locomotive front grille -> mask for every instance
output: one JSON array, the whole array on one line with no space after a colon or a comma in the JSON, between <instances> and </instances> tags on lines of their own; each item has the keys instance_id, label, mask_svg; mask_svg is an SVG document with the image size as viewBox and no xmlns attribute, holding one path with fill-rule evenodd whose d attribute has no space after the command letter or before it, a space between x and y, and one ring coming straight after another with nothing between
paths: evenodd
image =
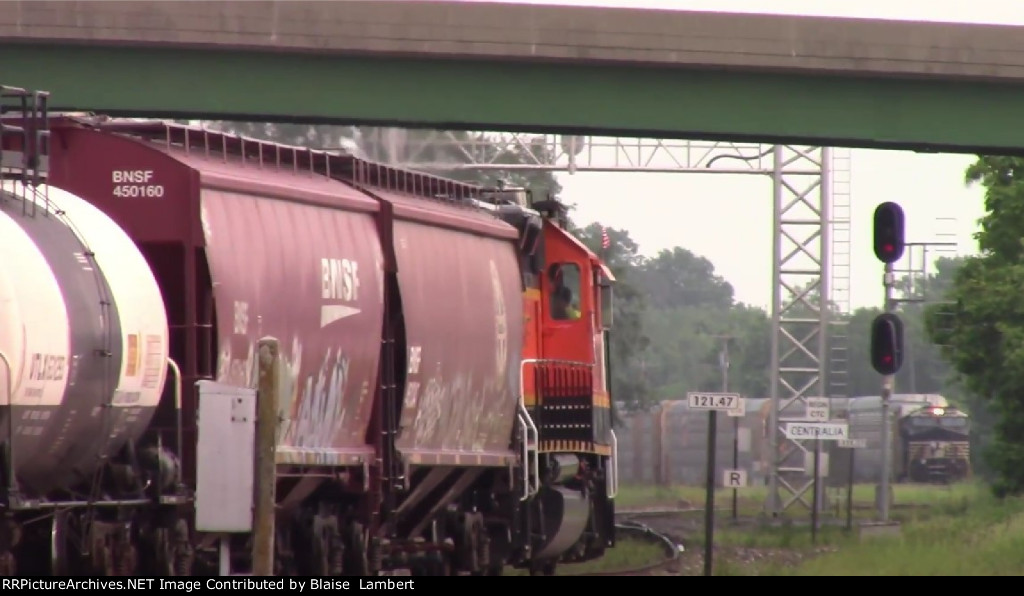
<instances>
[{"instance_id":1,"label":"locomotive front grille","mask_svg":"<svg viewBox=\"0 0 1024 596\"><path fill-rule=\"evenodd\" d=\"M545 399L540 405L539 414L536 421L540 435L546 440L583 441L593 441L593 403L590 395L568 397L566 396L550 399Z\"/></svg>"},{"instance_id":2,"label":"locomotive front grille","mask_svg":"<svg viewBox=\"0 0 1024 596\"><path fill-rule=\"evenodd\" d=\"M929 441L921 441L919 442L910 442L908 446L908 457L913 460L947 459L962 460L970 459L970 448L968 442Z\"/></svg>"}]
</instances>

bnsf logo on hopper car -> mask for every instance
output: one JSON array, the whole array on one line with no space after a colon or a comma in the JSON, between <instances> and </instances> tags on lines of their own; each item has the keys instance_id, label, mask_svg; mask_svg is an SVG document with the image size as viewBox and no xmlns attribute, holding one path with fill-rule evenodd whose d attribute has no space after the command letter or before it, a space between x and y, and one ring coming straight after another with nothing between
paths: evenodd
<instances>
[{"instance_id":1,"label":"bnsf logo on hopper car","mask_svg":"<svg viewBox=\"0 0 1024 596\"><path fill-rule=\"evenodd\" d=\"M36 381L59 381L64 379L65 374L66 356L35 353L31 357L29 380Z\"/></svg>"},{"instance_id":2,"label":"bnsf logo on hopper car","mask_svg":"<svg viewBox=\"0 0 1024 596\"><path fill-rule=\"evenodd\" d=\"M116 184L136 184L149 183L153 178L154 173L153 170L114 170L112 173L112 182Z\"/></svg>"},{"instance_id":3,"label":"bnsf logo on hopper car","mask_svg":"<svg viewBox=\"0 0 1024 596\"><path fill-rule=\"evenodd\" d=\"M322 299L329 300L357 301L359 284L358 275L358 264L354 261L348 259L324 258L321 261L322 279Z\"/></svg>"}]
</instances>

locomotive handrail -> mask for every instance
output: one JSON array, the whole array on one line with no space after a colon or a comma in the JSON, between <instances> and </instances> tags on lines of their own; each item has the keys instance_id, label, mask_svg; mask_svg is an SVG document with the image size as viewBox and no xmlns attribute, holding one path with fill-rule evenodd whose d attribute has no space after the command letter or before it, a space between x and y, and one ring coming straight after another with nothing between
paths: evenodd
<instances>
[{"instance_id":1,"label":"locomotive handrail","mask_svg":"<svg viewBox=\"0 0 1024 596\"><path fill-rule=\"evenodd\" d=\"M520 501L524 501L528 499L531 494L530 477L528 469L528 462L530 461L529 440L529 423L522 413L517 413L517 418L519 422L521 431L520 432L522 443L521 451L522 459L524 463L522 496L520 497Z\"/></svg>"},{"instance_id":2,"label":"locomotive handrail","mask_svg":"<svg viewBox=\"0 0 1024 596\"><path fill-rule=\"evenodd\" d=\"M569 365L587 368L594 368L594 364L580 361L553 359L525 359L521 361L521 372L525 369L525 365L530 364L546 364Z\"/></svg>"},{"instance_id":3,"label":"locomotive handrail","mask_svg":"<svg viewBox=\"0 0 1024 596\"><path fill-rule=\"evenodd\" d=\"M13 399L13 382L11 378L11 374L12 372L9 360L4 352L0 349L0 360L5 368L5 379L6 381L5 386L8 403L9 407Z\"/></svg>"},{"instance_id":4,"label":"locomotive handrail","mask_svg":"<svg viewBox=\"0 0 1024 596\"><path fill-rule=\"evenodd\" d=\"M525 500L539 492L540 485L539 468L539 433L535 424L525 405L525 372L527 364L535 364L543 361L539 359L525 359L520 362L520 392L518 407L524 423L525 434L524 449L524 495L520 500ZM532 432L534 440L534 447L531 453L528 446L530 442L529 437Z\"/></svg>"},{"instance_id":5,"label":"locomotive handrail","mask_svg":"<svg viewBox=\"0 0 1024 596\"><path fill-rule=\"evenodd\" d=\"M184 464L183 433L182 404L182 395L183 389L180 368L176 362L171 358L167 356L166 361L174 376L174 403L176 419L176 428L177 454L180 459L181 464ZM181 469L179 466L179 472L178 483L181 484Z\"/></svg>"},{"instance_id":6,"label":"locomotive handrail","mask_svg":"<svg viewBox=\"0 0 1024 596\"><path fill-rule=\"evenodd\" d=\"M13 425L14 416L13 413L13 389L12 368L9 360L4 352L0 349L0 362L2 362L5 368L6 381L5 386L9 410L8 415L7 473L8 487L8 499L14 493L16 486L14 474L15 470L14 460L13 445L14 432Z\"/></svg>"},{"instance_id":7,"label":"locomotive handrail","mask_svg":"<svg viewBox=\"0 0 1024 596\"><path fill-rule=\"evenodd\" d=\"M613 499L617 495L619 486L618 460L617 443L617 438L613 430L609 429L611 445L610 468L608 478L608 483L607 494L608 498Z\"/></svg>"}]
</instances>

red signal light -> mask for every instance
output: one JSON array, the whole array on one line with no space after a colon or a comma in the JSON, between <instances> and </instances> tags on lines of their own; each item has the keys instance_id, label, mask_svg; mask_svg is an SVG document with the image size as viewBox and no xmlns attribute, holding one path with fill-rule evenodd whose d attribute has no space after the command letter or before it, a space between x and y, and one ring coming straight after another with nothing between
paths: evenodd
<instances>
[{"instance_id":1,"label":"red signal light","mask_svg":"<svg viewBox=\"0 0 1024 596\"><path fill-rule=\"evenodd\" d=\"M898 204L891 202L885 202L877 206L874 215L874 250L876 257L885 263L893 263L901 257L904 250L904 214L902 209Z\"/></svg>"},{"instance_id":2,"label":"red signal light","mask_svg":"<svg viewBox=\"0 0 1024 596\"><path fill-rule=\"evenodd\" d=\"M884 313L877 316L871 325L871 365L881 375L893 375L901 368L903 343L903 323L895 313Z\"/></svg>"}]
</instances>

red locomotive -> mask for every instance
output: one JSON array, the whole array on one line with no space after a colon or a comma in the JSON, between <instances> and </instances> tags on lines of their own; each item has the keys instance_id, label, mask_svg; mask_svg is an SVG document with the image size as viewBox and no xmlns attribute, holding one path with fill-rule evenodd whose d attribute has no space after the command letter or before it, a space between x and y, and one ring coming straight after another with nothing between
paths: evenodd
<instances>
[{"instance_id":1,"label":"red locomotive","mask_svg":"<svg viewBox=\"0 0 1024 596\"><path fill-rule=\"evenodd\" d=\"M274 570L277 575L497 574L508 565L550 575L557 563L599 558L614 541L614 498L617 482L606 358L612 276L601 260L564 229L564 210L554 201L529 202L527 193L474 186L339 155L160 122L49 115L29 108L23 118L5 118L4 147L24 158L6 171L0 210L0 243L6 255L0 276L0 375L6 374L1 503L7 520L0 533L0 565L5 574L207 575L248 572L251 562L254 429L261 339L279 342Z\"/></svg>"}]
</instances>

